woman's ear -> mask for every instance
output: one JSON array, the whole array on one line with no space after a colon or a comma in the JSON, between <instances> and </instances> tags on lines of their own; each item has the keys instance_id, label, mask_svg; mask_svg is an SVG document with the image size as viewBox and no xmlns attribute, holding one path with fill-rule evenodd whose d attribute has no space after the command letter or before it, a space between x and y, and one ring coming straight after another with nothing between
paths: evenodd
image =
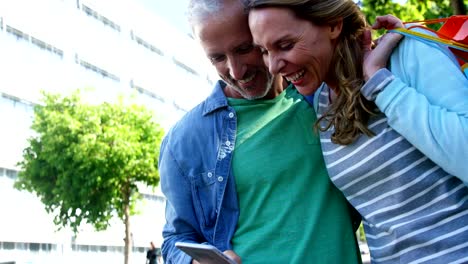
<instances>
[{"instance_id":1,"label":"woman's ear","mask_svg":"<svg viewBox=\"0 0 468 264\"><path fill-rule=\"evenodd\" d=\"M341 17L336 23L330 26L330 30L329 34L331 39L335 39L339 37L341 33L343 25L343 20Z\"/></svg>"}]
</instances>

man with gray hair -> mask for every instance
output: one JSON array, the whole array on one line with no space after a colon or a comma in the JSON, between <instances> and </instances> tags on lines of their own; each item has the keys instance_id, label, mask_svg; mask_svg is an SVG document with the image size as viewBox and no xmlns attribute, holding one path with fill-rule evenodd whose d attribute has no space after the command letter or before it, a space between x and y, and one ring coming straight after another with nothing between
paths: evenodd
<instances>
[{"instance_id":1,"label":"man with gray hair","mask_svg":"<svg viewBox=\"0 0 468 264\"><path fill-rule=\"evenodd\" d=\"M166 135L161 146L159 166L162 190L167 199L166 208L166 222L163 232L162 254L166 263L198 263L174 246L176 242L208 243L213 245L238 262L253 263L360 263L360 257L346 200L330 181L323 161L318 135L312 130L316 117L315 112L298 92L279 77L271 76L264 65L261 52L253 45L246 14L240 0L191 0L189 7L189 19L195 36L222 80L218 81L211 95L177 122Z\"/></svg>"}]
</instances>

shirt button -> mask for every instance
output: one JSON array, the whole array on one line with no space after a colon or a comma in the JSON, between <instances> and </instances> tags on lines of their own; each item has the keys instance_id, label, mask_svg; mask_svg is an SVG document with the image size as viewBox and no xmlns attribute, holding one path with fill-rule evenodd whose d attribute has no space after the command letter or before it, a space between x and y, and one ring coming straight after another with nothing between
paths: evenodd
<instances>
[{"instance_id":1,"label":"shirt button","mask_svg":"<svg viewBox=\"0 0 468 264\"><path fill-rule=\"evenodd\" d=\"M210 178L213 176L211 172L208 172L207 176Z\"/></svg>"},{"instance_id":2,"label":"shirt button","mask_svg":"<svg viewBox=\"0 0 468 264\"><path fill-rule=\"evenodd\" d=\"M220 176L217 178L219 182L222 182L223 181L223 177L221 176Z\"/></svg>"},{"instance_id":3,"label":"shirt button","mask_svg":"<svg viewBox=\"0 0 468 264\"><path fill-rule=\"evenodd\" d=\"M230 112L228 116L230 117L228 118L233 118L234 117L234 113Z\"/></svg>"},{"instance_id":4,"label":"shirt button","mask_svg":"<svg viewBox=\"0 0 468 264\"><path fill-rule=\"evenodd\" d=\"M225 143L228 147L229 145L230 147L231 143L230 141L226 141Z\"/></svg>"}]
</instances>

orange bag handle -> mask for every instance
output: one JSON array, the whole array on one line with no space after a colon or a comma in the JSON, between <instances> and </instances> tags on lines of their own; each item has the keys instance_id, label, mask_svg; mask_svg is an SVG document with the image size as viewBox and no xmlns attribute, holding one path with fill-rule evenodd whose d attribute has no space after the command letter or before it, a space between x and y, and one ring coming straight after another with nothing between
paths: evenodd
<instances>
[{"instance_id":1,"label":"orange bag handle","mask_svg":"<svg viewBox=\"0 0 468 264\"><path fill-rule=\"evenodd\" d=\"M436 34L440 37L446 39L454 40L461 43L468 44L468 15L455 15L448 17L435 19L421 20L414 21L410 22L404 22L404 24L410 24L417 23L419 24L408 27L409 30L416 27L423 28L432 32ZM434 24L437 23L444 23L441 28L437 31L423 26L429 24Z\"/></svg>"}]
</instances>

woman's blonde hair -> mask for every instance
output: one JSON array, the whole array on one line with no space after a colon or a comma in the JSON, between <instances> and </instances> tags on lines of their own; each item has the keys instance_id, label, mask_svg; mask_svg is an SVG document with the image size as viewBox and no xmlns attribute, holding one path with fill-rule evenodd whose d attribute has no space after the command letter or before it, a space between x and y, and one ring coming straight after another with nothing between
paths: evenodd
<instances>
[{"instance_id":1,"label":"woman's blonde hair","mask_svg":"<svg viewBox=\"0 0 468 264\"><path fill-rule=\"evenodd\" d=\"M332 125L335 130L331 138L332 142L344 145L351 144L362 133L370 136L374 134L367 128L367 123L375 108L375 104L365 99L360 93L360 89L364 82L362 66L363 58L362 38L367 25L364 16L357 5L351 0L244 0L247 9L256 9L266 7L277 6L291 9L299 19L307 20L318 26L325 25L334 26L342 20L342 30L333 54L331 64L334 68L329 71L329 77L335 79L337 84L337 96L326 113L317 120L316 127L322 131L327 131ZM320 122L325 120L325 125L321 127Z\"/></svg>"}]
</instances>

